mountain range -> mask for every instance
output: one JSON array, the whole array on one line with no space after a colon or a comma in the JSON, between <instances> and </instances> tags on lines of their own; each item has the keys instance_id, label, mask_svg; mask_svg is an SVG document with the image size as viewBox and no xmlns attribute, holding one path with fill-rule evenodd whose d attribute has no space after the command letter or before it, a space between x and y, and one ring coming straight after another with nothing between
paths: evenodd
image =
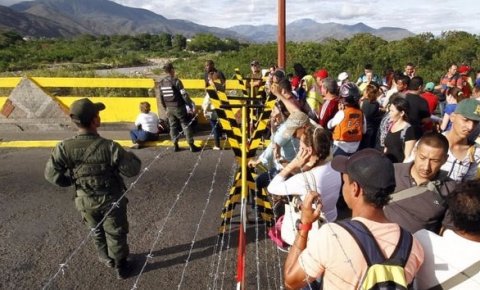
<instances>
[{"instance_id":1,"label":"mountain range","mask_svg":"<svg viewBox=\"0 0 480 290\"><path fill-rule=\"evenodd\" d=\"M191 37L199 33L209 33L222 38L234 38L242 41L257 42L264 42L277 41L277 25L238 25L226 29L222 28L200 25L190 21L177 19L168 19L149 10L124 6L109 0L37 0L21 2L8 7L0 5L0 30L12 30L24 36L35 37L71 37L83 34L102 35L125 34L131 35L143 33L155 34L160 33L181 34L187 37ZM401 28L387 27L375 29L361 23L353 25L344 25L336 23L319 23L309 19L301 19L288 24L286 29L287 41L321 41L327 38L341 39L350 37L357 33L370 33L388 40L396 40L415 35L409 31Z\"/></svg>"}]
</instances>

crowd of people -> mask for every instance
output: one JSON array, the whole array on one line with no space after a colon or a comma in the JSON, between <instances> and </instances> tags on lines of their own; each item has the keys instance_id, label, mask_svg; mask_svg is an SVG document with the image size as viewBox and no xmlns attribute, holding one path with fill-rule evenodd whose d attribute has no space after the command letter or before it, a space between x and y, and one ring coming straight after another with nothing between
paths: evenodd
<instances>
[{"instance_id":1,"label":"crowd of people","mask_svg":"<svg viewBox=\"0 0 480 290\"><path fill-rule=\"evenodd\" d=\"M480 147L475 141L480 133L480 72L474 81L470 75L471 67L452 64L436 86L416 74L414 64L407 64L404 71L396 72L390 69L383 79L375 74L371 65L365 65L365 71L354 84L347 72L343 72L334 80L325 68L309 75L300 64L294 64L295 74L290 76L274 65L263 73L259 61L251 61L250 89L257 94L265 84L265 93L276 99L270 122L271 142L258 158L249 160L248 167L266 169L256 180L257 189L266 189L273 202L275 226L268 233L281 249L288 252L284 267L284 280L287 288L332 289L368 289L393 284L405 288L428 289L480 289L480 182L479 177ZM106 108L103 104L80 98L70 106L70 117L78 128L78 135L60 142L54 149L45 169L45 179L61 187L75 186L76 193L75 204L87 226L95 229L92 234L100 261L115 269L119 279L127 278L130 270L126 208L128 200L123 196L126 189L121 175L131 177L139 174L141 162L133 153L126 151L116 142L100 137L97 130L101 123L99 112ZM183 130L191 151L197 152L187 114L195 109L171 63L163 67L167 76L159 82L160 103L166 111L170 122L170 132L175 151L180 150L178 145L179 131ZM139 148L144 142L155 139L158 132L158 116L151 112L149 103L143 101L131 137ZM213 61L207 61L205 67L205 85L225 91L225 75L215 68ZM215 149L219 149L221 127L207 91L202 107L214 130ZM351 212L351 218L338 221L339 213L345 205ZM113 202L118 203L112 210L108 210Z\"/></svg>"},{"instance_id":2,"label":"crowd of people","mask_svg":"<svg viewBox=\"0 0 480 290\"><path fill-rule=\"evenodd\" d=\"M383 78L374 73L372 65L365 65L364 73L353 83L348 72L341 72L335 80L324 67L309 75L300 64L295 64L295 73L289 76L281 69L273 66L266 70L266 92L277 99L271 115L271 142L258 158L250 160L248 166L256 169L260 163L265 168L257 179L257 190L266 189L273 203L275 226L270 229L269 235L281 251L289 251L283 270L286 288L325 289L369 289L373 284L392 283L418 289L474 289L480 287L480 183L479 179L480 147L475 141L479 135L480 107L480 72L472 79L470 66L451 64L446 75L436 82L426 82L416 73L414 64L408 63L402 71L387 70ZM373 264L387 261L402 269L402 279L395 277L382 281L371 279L379 269L371 270ZM337 221L338 213L346 205L351 211L351 219Z\"/></svg>"}]
</instances>

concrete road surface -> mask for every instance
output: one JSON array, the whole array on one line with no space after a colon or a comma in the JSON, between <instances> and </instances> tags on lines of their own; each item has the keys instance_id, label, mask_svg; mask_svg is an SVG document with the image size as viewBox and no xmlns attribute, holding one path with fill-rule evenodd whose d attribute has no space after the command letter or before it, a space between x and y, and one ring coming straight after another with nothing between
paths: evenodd
<instances>
[{"instance_id":1,"label":"concrete road surface","mask_svg":"<svg viewBox=\"0 0 480 290\"><path fill-rule=\"evenodd\" d=\"M201 153L192 153L186 150L176 153L166 147L152 147L136 151L146 169L139 178L127 179L127 185L134 181L135 185L126 195L129 200L128 214L130 225L129 241L134 268L131 278L121 281L117 280L112 269L107 268L97 260L92 241L87 238L89 231L82 223L73 203L74 188L59 188L45 182L42 171L52 148L0 148L0 281L0 289L38 289L46 286L50 289L185 289L234 289L236 285L237 262L238 224L234 222L232 230L222 237L217 236L217 229L221 222L220 214L234 174L234 160L232 151L214 151L207 149ZM247 289L282 289L281 270L286 255L278 251L272 242L265 238L265 226L250 225L248 231L245 285ZM66 262L62 272L59 266Z\"/></svg>"}]
</instances>

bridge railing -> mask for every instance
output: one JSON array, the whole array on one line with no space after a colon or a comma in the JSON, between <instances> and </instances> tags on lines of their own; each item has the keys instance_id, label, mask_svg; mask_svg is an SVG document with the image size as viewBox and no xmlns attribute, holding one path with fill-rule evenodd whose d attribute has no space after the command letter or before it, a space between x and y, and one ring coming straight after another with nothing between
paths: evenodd
<instances>
[{"instance_id":1,"label":"bridge railing","mask_svg":"<svg viewBox=\"0 0 480 290\"><path fill-rule=\"evenodd\" d=\"M120 89L124 88L139 89L155 89L155 79L151 78L85 78L63 77L29 77L29 79L36 83L41 88L105 88ZM139 103L143 101L148 101L151 105L152 111L159 113L157 109L157 98L152 96L146 97L138 97L134 96L128 97L119 97L111 96L107 97L101 96L95 96L95 101L102 102L106 105L106 110L102 111L102 120L105 122L133 122L139 112ZM204 96L205 83L203 79L181 79L184 86L187 91L193 91L189 94L199 110L202 103ZM5 89L14 88L19 84L22 79L21 77L0 77L0 87ZM65 105L68 106L74 101L85 96L57 96L56 98ZM226 85L227 90L240 90L244 88L235 80L227 80ZM5 102L8 96L0 96L0 109ZM207 123L202 114L200 114L199 123Z\"/></svg>"}]
</instances>

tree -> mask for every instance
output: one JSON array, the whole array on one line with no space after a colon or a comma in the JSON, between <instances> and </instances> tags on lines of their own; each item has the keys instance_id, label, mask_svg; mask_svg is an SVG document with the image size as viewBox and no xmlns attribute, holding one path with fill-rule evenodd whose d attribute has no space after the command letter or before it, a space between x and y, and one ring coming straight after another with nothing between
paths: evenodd
<instances>
[{"instance_id":1,"label":"tree","mask_svg":"<svg viewBox=\"0 0 480 290\"><path fill-rule=\"evenodd\" d=\"M176 34L173 36L172 43L172 47L177 50L182 50L186 49L187 45L187 41L186 37L180 34Z\"/></svg>"}]
</instances>

